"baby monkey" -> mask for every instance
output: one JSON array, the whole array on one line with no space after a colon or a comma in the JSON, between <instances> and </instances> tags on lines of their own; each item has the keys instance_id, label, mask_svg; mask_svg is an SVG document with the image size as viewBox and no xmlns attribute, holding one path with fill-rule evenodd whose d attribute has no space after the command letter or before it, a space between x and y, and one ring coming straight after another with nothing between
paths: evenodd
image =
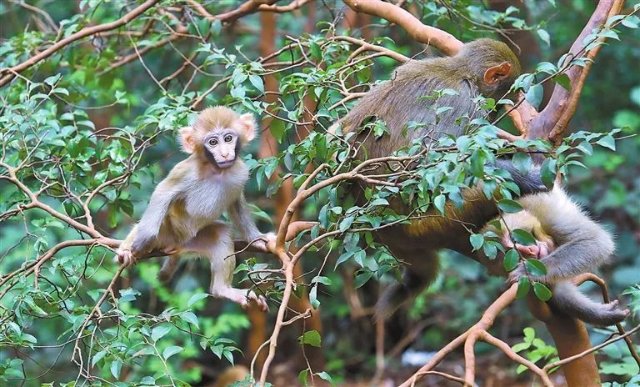
<instances>
[{"instance_id":1,"label":"baby monkey","mask_svg":"<svg viewBox=\"0 0 640 387\"><path fill-rule=\"evenodd\" d=\"M267 251L267 243L274 238L273 234L261 234L247 209L243 191L249 176L248 168L239 156L240 148L255 137L256 125L252 114L239 115L228 108L220 106L205 109L200 113L192 126L180 129L179 137L182 147L190 156L176 165L154 190L147 208L138 224L133 228L117 251L119 263L132 265L138 258L154 254L169 255L160 272L160 279L169 280L177 269L179 258L183 253L194 253L209 258L211 274L210 294L215 297L226 298L245 307L251 299L264 310L268 309L266 299L247 289L238 289L231 286L235 264L234 246L229 225L218 221L225 210L246 241L263 251Z\"/></svg>"},{"instance_id":2,"label":"baby monkey","mask_svg":"<svg viewBox=\"0 0 640 387\"><path fill-rule=\"evenodd\" d=\"M549 302L551 307L565 314L599 326L608 326L621 321L629 314L628 310L620 308L617 300L604 304L593 301L580 292L570 280L573 276L595 269L607 260L613 251L613 242L610 234L588 217L566 194L560 187L555 187L552 191L524 197L519 199L525 209L517 213L504 214L501 219L500 230L490 225L484 229L497 232L504 247L508 249L515 248L523 257L539 259L544 262L548 272L545 277L531 279L547 283L552 287L553 295ZM536 245L522 245L514 242L509 233L516 229L521 229L529 232L536 240ZM510 273L510 282L515 282L526 273L522 264Z\"/></svg>"}]
</instances>

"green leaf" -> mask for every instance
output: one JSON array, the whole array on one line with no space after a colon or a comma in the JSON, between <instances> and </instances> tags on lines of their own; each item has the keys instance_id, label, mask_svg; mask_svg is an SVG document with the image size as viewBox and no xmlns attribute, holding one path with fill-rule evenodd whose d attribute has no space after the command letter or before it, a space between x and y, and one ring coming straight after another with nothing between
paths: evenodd
<instances>
[{"instance_id":1,"label":"green leaf","mask_svg":"<svg viewBox=\"0 0 640 387\"><path fill-rule=\"evenodd\" d=\"M629 15L622 19L621 24L626 27L634 29L638 28L640 24L640 18L634 15Z\"/></svg>"},{"instance_id":2,"label":"green leaf","mask_svg":"<svg viewBox=\"0 0 640 387\"><path fill-rule=\"evenodd\" d=\"M469 239L474 251L481 249L484 243L484 235L482 234L472 234Z\"/></svg>"},{"instance_id":3,"label":"green leaf","mask_svg":"<svg viewBox=\"0 0 640 387\"><path fill-rule=\"evenodd\" d=\"M303 369L298 375L298 381L299 381L301 385L306 386L308 385L308 380L309 370L307 369Z\"/></svg>"},{"instance_id":4,"label":"green leaf","mask_svg":"<svg viewBox=\"0 0 640 387\"><path fill-rule=\"evenodd\" d=\"M525 262L525 266L527 270L528 273L534 276L543 276L547 274L547 270L546 267L542 261L535 259L527 259Z\"/></svg>"},{"instance_id":5,"label":"green leaf","mask_svg":"<svg viewBox=\"0 0 640 387\"><path fill-rule=\"evenodd\" d=\"M197 302L206 298L209 296L207 293L196 293L190 297L187 303L187 307L190 308Z\"/></svg>"},{"instance_id":6,"label":"green leaf","mask_svg":"<svg viewBox=\"0 0 640 387\"><path fill-rule=\"evenodd\" d=\"M211 21L210 30L214 37L219 35L222 28L222 24L220 20L218 19L217 19L212 22Z\"/></svg>"},{"instance_id":7,"label":"green leaf","mask_svg":"<svg viewBox=\"0 0 640 387\"><path fill-rule=\"evenodd\" d=\"M57 74L46 78L44 81L44 83L52 87L57 83L61 76L61 74Z\"/></svg>"},{"instance_id":8,"label":"green leaf","mask_svg":"<svg viewBox=\"0 0 640 387\"><path fill-rule=\"evenodd\" d=\"M115 378L119 378L121 371L122 367L122 363L120 360L116 359L111 364L110 369L111 373Z\"/></svg>"},{"instance_id":9,"label":"green leaf","mask_svg":"<svg viewBox=\"0 0 640 387\"><path fill-rule=\"evenodd\" d=\"M370 280L374 273L369 270L365 270L367 271L360 271L356 276L354 282L354 286L357 290Z\"/></svg>"},{"instance_id":10,"label":"green leaf","mask_svg":"<svg viewBox=\"0 0 640 387\"><path fill-rule=\"evenodd\" d=\"M520 299L524 297L528 294L530 287L530 280L525 276L524 276L520 278L518 282L518 286L517 290L516 297Z\"/></svg>"},{"instance_id":11,"label":"green leaf","mask_svg":"<svg viewBox=\"0 0 640 387\"><path fill-rule=\"evenodd\" d=\"M264 93L264 84L263 80L260 76L255 74L251 74L249 77L250 82L259 92Z\"/></svg>"},{"instance_id":12,"label":"green leaf","mask_svg":"<svg viewBox=\"0 0 640 387\"><path fill-rule=\"evenodd\" d=\"M526 153L519 152L514 154L512 160L514 167L520 172L524 174L528 173L533 167L533 163L530 155Z\"/></svg>"},{"instance_id":13,"label":"green leaf","mask_svg":"<svg viewBox=\"0 0 640 387\"><path fill-rule=\"evenodd\" d=\"M571 82L569 77L567 74L563 73L553 77L553 80L567 91L571 91Z\"/></svg>"},{"instance_id":14,"label":"green leaf","mask_svg":"<svg viewBox=\"0 0 640 387\"><path fill-rule=\"evenodd\" d=\"M172 328L172 326L168 325L158 325L152 329L151 336L151 337L154 342L158 342L157 341L168 333L169 333Z\"/></svg>"},{"instance_id":15,"label":"green leaf","mask_svg":"<svg viewBox=\"0 0 640 387\"><path fill-rule=\"evenodd\" d=\"M503 263L504 269L508 272L510 272L516 268L519 262L519 256L516 250L515 249L511 249L506 252L504 256Z\"/></svg>"},{"instance_id":16,"label":"green leaf","mask_svg":"<svg viewBox=\"0 0 640 387\"><path fill-rule=\"evenodd\" d=\"M303 344L312 346L317 347L321 347L321 337L318 331L316 330L311 330L306 332L301 336L299 337L299 341Z\"/></svg>"},{"instance_id":17,"label":"green leaf","mask_svg":"<svg viewBox=\"0 0 640 387\"><path fill-rule=\"evenodd\" d=\"M550 43L550 36L548 32L546 30L542 29L538 29L536 32L537 34L543 42L544 41L549 47Z\"/></svg>"},{"instance_id":18,"label":"green leaf","mask_svg":"<svg viewBox=\"0 0 640 387\"><path fill-rule=\"evenodd\" d=\"M91 366L94 367L100 360L104 358L107 353L106 349L101 351L97 352L92 358L91 362Z\"/></svg>"},{"instance_id":19,"label":"green leaf","mask_svg":"<svg viewBox=\"0 0 640 387\"><path fill-rule=\"evenodd\" d=\"M316 276L311 280L311 284L316 283L320 283L324 285L329 286L333 283L332 282L329 277L323 276Z\"/></svg>"},{"instance_id":20,"label":"green leaf","mask_svg":"<svg viewBox=\"0 0 640 387\"><path fill-rule=\"evenodd\" d=\"M610 135L606 135L597 141L596 144L597 144L604 147L609 149L615 151L616 148L615 141L614 137Z\"/></svg>"},{"instance_id":21,"label":"green leaf","mask_svg":"<svg viewBox=\"0 0 640 387\"><path fill-rule=\"evenodd\" d=\"M517 353L527 349L531 346L531 345L532 344L523 342L524 343L519 343L512 346L512 350Z\"/></svg>"},{"instance_id":22,"label":"green leaf","mask_svg":"<svg viewBox=\"0 0 640 387\"><path fill-rule=\"evenodd\" d=\"M198 320L196 316L193 312L187 311L188 312L183 312L181 315L182 319L193 325L197 328L199 327Z\"/></svg>"},{"instance_id":23,"label":"green leaf","mask_svg":"<svg viewBox=\"0 0 640 387\"><path fill-rule=\"evenodd\" d=\"M546 187L553 187L556 175L556 165L557 163L555 159L547 158L543 163L541 167L541 178Z\"/></svg>"},{"instance_id":24,"label":"green leaf","mask_svg":"<svg viewBox=\"0 0 640 387\"><path fill-rule=\"evenodd\" d=\"M286 130L285 124L284 121L276 119L277 120L272 120L269 126L269 130L274 137L278 142L278 143L282 143L283 140L285 136Z\"/></svg>"},{"instance_id":25,"label":"green leaf","mask_svg":"<svg viewBox=\"0 0 640 387\"><path fill-rule=\"evenodd\" d=\"M541 84L534 84L536 85L532 85L526 93L525 96L526 99L533 107L538 108L541 102L542 102L543 94L544 90Z\"/></svg>"},{"instance_id":26,"label":"green leaf","mask_svg":"<svg viewBox=\"0 0 640 387\"><path fill-rule=\"evenodd\" d=\"M162 356L165 360L169 359L172 356L184 350L183 349L183 348L179 346L171 346L169 347L168 347L163 351Z\"/></svg>"},{"instance_id":27,"label":"green leaf","mask_svg":"<svg viewBox=\"0 0 640 387\"><path fill-rule=\"evenodd\" d=\"M498 206L500 210L506 213L515 213L519 212L523 210L523 207L516 201L508 199L503 199L498 202Z\"/></svg>"},{"instance_id":28,"label":"green leaf","mask_svg":"<svg viewBox=\"0 0 640 387\"><path fill-rule=\"evenodd\" d=\"M317 373L317 376L326 381L330 383L332 383L332 377L325 371L324 371Z\"/></svg>"},{"instance_id":29,"label":"green leaf","mask_svg":"<svg viewBox=\"0 0 640 387\"><path fill-rule=\"evenodd\" d=\"M354 216L350 216L345 218L340 222L339 226L339 230L340 232L344 232L349 229L349 228L353 223L355 219L355 217Z\"/></svg>"},{"instance_id":30,"label":"green leaf","mask_svg":"<svg viewBox=\"0 0 640 387\"><path fill-rule=\"evenodd\" d=\"M552 293L551 290L544 284L539 282L535 282L534 281L533 286L534 293L538 299L545 302L552 298Z\"/></svg>"},{"instance_id":31,"label":"green leaf","mask_svg":"<svg viewBox=\"0 0 640 387\"><path fill-rule=\"evenodd\" d=\"M443 194L439 194L441 195L436 196L434 200L433 201L436 208L441 214L444 214L445 210L445 204L446 198Z\"/></svg>"},{"instance_id":32,"label":"green leaf","mask_svg":"<svg viewBox=\"0 0 640 387\"><path fill-rule=\"evenodd\" d=\"M537 244L536 243L536 239L532 236L530 232L522 229L516 229L511 231L511 237L518 243L522 245L528 246Z\"/></svg>"}]
</instances>

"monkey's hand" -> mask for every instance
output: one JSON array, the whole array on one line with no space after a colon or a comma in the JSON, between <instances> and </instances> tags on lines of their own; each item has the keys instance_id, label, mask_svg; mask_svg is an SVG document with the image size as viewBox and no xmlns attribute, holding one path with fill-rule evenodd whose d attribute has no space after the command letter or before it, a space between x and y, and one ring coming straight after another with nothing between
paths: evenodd
<instances>
[{"instance_id":1,"label":"monkey's hand","mask_svg":"<svg viewBox=\"0 0 640 387\"><path fill-rule=\"evenodd\" d=\"M116 252L116 256L119 263L125 266L129 266L135 263L136 259L131 250L127 248L119 248Z\"/></svg>"},{"instance_id":2,"label":"monkey's hand","mask_svg":"<svg viewBox=\"0 0 640 387\"><path fill-rule=\"evenodd\" d=\"M272 247L275 246L276 234L271 232L264 234L260 235L256 238L251 241L251 245L255 248L261 251L266 252L270 252Z\"/></svg>"},{"instance_id":3,"label":"monkey's hand","mask_svg":"<svg viewBox=\"0 0 640 387\"><path fill-rule=\"evenodd\" d=\"M211 296L222 298L225 298L237 303L244 309L246 309L251 301L255 302L260 308L264 312L268 311L268 306L266 298L261 295L258 296L253 290L247 289L239 289L226 286L221 286L210 289Z\"/></svg>"},{"instance_id":4,"label":"monkey's hand","mask_svg":"<svg viewBox=\"0 0 640 387\"><path fill-rule=\"evenodd\" d=\"M143 228L139 227L138 226L138 230L133 241L130 249L133 254L137 257L143 256L147 253L154 249L154 243L157 239L157 235Z\"/></svg>"}]
</instances>

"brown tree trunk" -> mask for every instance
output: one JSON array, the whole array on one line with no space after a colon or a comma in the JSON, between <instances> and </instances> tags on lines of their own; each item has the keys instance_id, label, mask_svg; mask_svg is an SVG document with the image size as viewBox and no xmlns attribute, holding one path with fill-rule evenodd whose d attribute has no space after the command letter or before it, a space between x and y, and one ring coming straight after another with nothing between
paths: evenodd
<instances>
[{"instance_id":1,"label":"brown tree trunk","mask_svg":"<svg viewBox=\"0 0 640 387\"><path fill-rule=\"evenodd\" d=\"M260 44L260 56L266 56L275 51L276 23L276 13L260 13L260 19L262 27L262 32ZM253 328L250 334L248 346L248 353L250 359L261 344L265 341L267 336L266 327L266 317L262 312L252 311L249 315ZM275 224L279 223L283 216L289 203L293 200L295 193L292 180L288 178L274 197L275 212L274 216ZM272 157L278 154L278 143L269 130L262 132L260 148L258 154L260 158ZM265 75L264 82L266 94L264 100L270 105L276 103L278 98L278 81L274 75ZM325 360L321 350L313 347L305 347L305 354L313 370L320 371L324 369ZM310 318L297 324L300 328L303 322L305 330L316 330L322 333L322 325L318 311L314 311ZM311 307L308 297L305 293L299 298L293 298L291 307L298 312L303 312ZM316 103L309 95L304 98L305 113L301 119L305 122L310 122L316 107ZM312 129L312 126L300 125L297 129L299 140L305 138ZM305 30L312 29L315 24L315 10L308 12L308 22ZM269 128L273 118L265 114L263 118L261 127ZM294 269L294 276L302 279L303 273L301 265L297 265ZM257 364L263 364L267 352L258 357Z\"/></svg>"},{"instance_id":2,"label":"brown tree trunk","mask_svg":"<svg viewBox=\"0 0 640 387\"><path fill-rule=\"evenodd\" d=\"M533 315L544 323L552 336L557 348L560 359L564 359L590 349L592 347L588 333L584 323L581 321L571 317L557 313L551 310L547 304L538 300L534 295L528 297L529 307ZM561 366L565 377L568 387L581 387L600 386L601 384L594 352Z\"/></svg>"}]
</instances>

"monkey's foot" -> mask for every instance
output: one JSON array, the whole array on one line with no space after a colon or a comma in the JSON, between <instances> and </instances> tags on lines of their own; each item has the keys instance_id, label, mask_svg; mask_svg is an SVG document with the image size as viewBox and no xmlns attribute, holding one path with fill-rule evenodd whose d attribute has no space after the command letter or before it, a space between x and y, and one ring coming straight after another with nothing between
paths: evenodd
<instances>
[{"instance_id":1,"label":"monkey's foot","mask_svg":"<svg viewBox=\"0 0 640 387\"><path fill-rule=\"evenodd\" d=\"M129 266L134 264L136 260L130 249L118 249L116 252L116 256L119 263L125 266Z\"/></svg>"},{"instance_id":2,"label":"monkey's foot","mask_svg":"<svg viewBox=\"0 0 640 387\"><path fill-rule=\"evenodd\" d=\"M276 246L275 245L276 236L275 233L270 232L270 233L263 234L257 238L252 241L252 246L262 251L266 252L270 252L272 247Z\"/></svg>"},{"instance_id":3,"label":"monkey's foot","mask_svg":"<svg viewBox=\"0 0 640 387\"><path fill-rule=\"evenodd\" d=\"M260 308L264 312L268 311L268 306L266 298L262 295L258 296L254 291L247 289L240 289L228 287L226 288L211 289L210 292L212 296L222 298L226 298L241 305L245 310L248 306L250 301L254 301Z\"/></svg>"},{"instance_id":4,"label":"monkey's foot","mask_svg":"<svg viewBox=\"0 0 640 387\"><path fill-rule=\"evenodd\" d=\"M628 308L622 309L620 308L618 300L614 300L608 303L603 304L603 310L600 314L602 317L602 319L606 325L612 325L618 323L622 321L630 315L630 311Z\"/></svg>"}]
</instances>

